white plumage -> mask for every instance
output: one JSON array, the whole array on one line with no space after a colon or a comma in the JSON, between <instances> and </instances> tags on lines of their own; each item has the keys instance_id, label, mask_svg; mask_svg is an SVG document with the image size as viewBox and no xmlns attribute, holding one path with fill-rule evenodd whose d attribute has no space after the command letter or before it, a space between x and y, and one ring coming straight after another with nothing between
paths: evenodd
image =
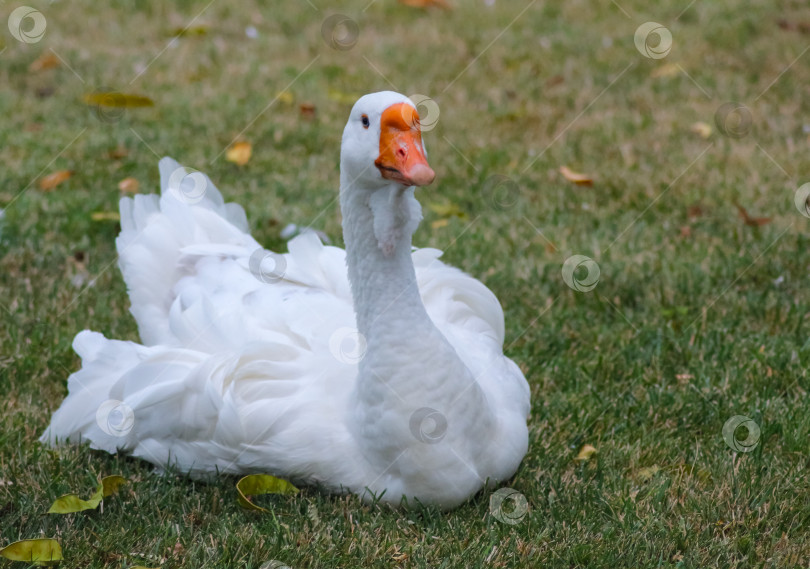
<instances>
[{"instance_id":1,"label":"white plumage","mask_svg":"<svg viewBox=\"0 0 810 569\"><path fill-rule=\"evenodd\" d=\"M285 255L266 252L249 234L243 208L225 202L210 180L201 173L189 174L170 158L160 160L161 196L141 195L120 200L122 231L115 244L143 344L112 340L89 330L77 334L73 346L82 359L82 369L68 378L68 395L41 439L47 443L88 441L93 448L129 453L159 466L173 465L191 474L265 472L296 481L399 503L403 497L448 508L457 505L485 486L513 475L527 449L528 386L518 367L502 353L504 335L503 314L497 299L481 282L439 261L440 250L411 248L411 234L422 217L411 186L382 176L385 168L373 164L382 155L389 109L413 104L401 95L385 92L362 97L354 107L344 133L341 156L341 202L347 251L322 244L313 231L294 237ZM424 151L419 132L411 132L409 153L397 167L405 173Z\"/></svg>"}]
</instances>

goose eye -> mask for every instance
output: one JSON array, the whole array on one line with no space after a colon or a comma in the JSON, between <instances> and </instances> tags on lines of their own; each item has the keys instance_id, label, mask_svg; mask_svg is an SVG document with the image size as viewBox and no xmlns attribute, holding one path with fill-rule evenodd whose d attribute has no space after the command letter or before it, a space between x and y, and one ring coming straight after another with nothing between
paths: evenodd
<instances>
[{"instance_id":1,"label":"goose eye","mask_svg":"<svg viewBox=\"0 0 810 569\"><path fill-rule=\"evenodd\" d=\"M368 129L370 125L370 123L369 119L367 115L362 115L362 119L361 117L362 123L364 128Z\"/></svg>"}]
</instances>

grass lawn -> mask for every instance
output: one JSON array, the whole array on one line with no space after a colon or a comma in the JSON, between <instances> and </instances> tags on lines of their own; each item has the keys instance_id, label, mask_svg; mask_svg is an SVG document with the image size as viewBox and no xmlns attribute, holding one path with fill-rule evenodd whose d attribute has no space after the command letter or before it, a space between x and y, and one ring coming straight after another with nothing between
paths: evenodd
<instances>
[{"instance_id":1,"label":"grass lawn","mask_svg":"<svg viewBox=\"0 0 810 569\"><path fill-rule=\"evenodd\" d=\"M17 41L5 23L21 2L0 2L0 207L4 208L0 262L0 546L25 538L54 537L63 545L65 567L271 567L313 568L398 567L809 567L810 513L808 367L810 361L809 220L793 203L810 167L810 10L805 2L756 0L493 1L453 0L454 9L415 9L390 0L346 2L242 2L114 3L25 1L47 21L43 38ZM120 179L135 177L143 194L158 189L157 159L166 154L209 174L228 200L245 205L254 236L270 249L284 249L281 229L289 222L313 226L342 244L337 196L340 135L353 98L383 88L432 97L440 119L425 137L438 181L417 193L426 213L414 244L445 249L445 260L484 281L500 299L506 315L506 351L524 369L532 390L529 452L509 486L523 495L530 509L513 525L492 515L489 492L446 514L430 508L402 511L305 489L298 495L263 498L268 514L246 511L238 506L233 476L207 484L155 473L149 464L82 448L46 449L36 441L66 393L66 377L80 365L70 346L74 333L89 327L113 338L138 340L115 255L116 222L92 214L117 211ZM65 492L89 496L99 477L119 473L130 481L98 510L61 516L44 513ZM576 291L562 278L563 263L573 255L589 256L599 268L599 280L591 291ZM100 89L149 96L153 107L91 109L81 97ZM724 438L723 426L736 415L749 417L753 451L731 450L746 428ZM223 151L236 139L251 142L254 155L244 167L227 161ZM636 48L633 35L644 22L659 22L666 30ZM336 9L352 20L333 40L324 21ZM70 169L71 177L48 192L39 187L45 175ZM559 172L561 165L593 177L593 186L574 184ZM585 287L592 264L574 271L568 280ZM576 460L585 444L597 450L588 460Z\"/></svg>"}]
</instances>

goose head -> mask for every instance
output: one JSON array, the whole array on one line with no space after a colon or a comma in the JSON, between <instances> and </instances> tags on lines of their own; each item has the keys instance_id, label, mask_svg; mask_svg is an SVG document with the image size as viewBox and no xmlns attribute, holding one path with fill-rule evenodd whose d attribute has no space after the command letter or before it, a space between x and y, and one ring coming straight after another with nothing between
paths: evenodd
<instances>
[{"instance_id":1,"label":"goose head","mask_svg":"<svg viewBox=\"0 0 810 569\"><path fill-rule=\"evenodd\" d=\"M398 93L385 91L363 96L355 103L343 133L341 149L341 174L353 187L373 190L397 184L404 188L431 184L435 176L426 159L426 151L422 140L418 112L410 99Z\"/></svg>"}]
</instances>

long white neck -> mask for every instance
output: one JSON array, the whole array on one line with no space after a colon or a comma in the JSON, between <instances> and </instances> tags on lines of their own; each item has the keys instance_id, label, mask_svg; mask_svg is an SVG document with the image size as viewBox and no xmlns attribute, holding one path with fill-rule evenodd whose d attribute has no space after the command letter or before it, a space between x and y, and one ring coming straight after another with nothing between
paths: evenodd
<instances>
[{"instance_id":1,"label":"long white neck","mask_svg":"<svg viewBox=\"0 0 810 569\"><path fill-rule=\"evenodd\" d=\"M426 445L415 436L412 418L425 408L437 410L446 421L446 433L436 433L449 440L464 440L470 433L457 432L466 421L452 419L458 412L487 424L490 414L485 397L472 374L451 345L430 319L420 297L411 255L411 237L421 218L421 210L411 188L407 189L395 183L388 187L371 191L355 186L342 170L341 175L341 204L348 268L359 332L367 343L366 354L360 362L351 415L355 434L383 468L409 448L418 454L448 452L437 445ZM445 424L440 418L438 427L430 427L443 429Z\"/></svg>"}]
</instances>

